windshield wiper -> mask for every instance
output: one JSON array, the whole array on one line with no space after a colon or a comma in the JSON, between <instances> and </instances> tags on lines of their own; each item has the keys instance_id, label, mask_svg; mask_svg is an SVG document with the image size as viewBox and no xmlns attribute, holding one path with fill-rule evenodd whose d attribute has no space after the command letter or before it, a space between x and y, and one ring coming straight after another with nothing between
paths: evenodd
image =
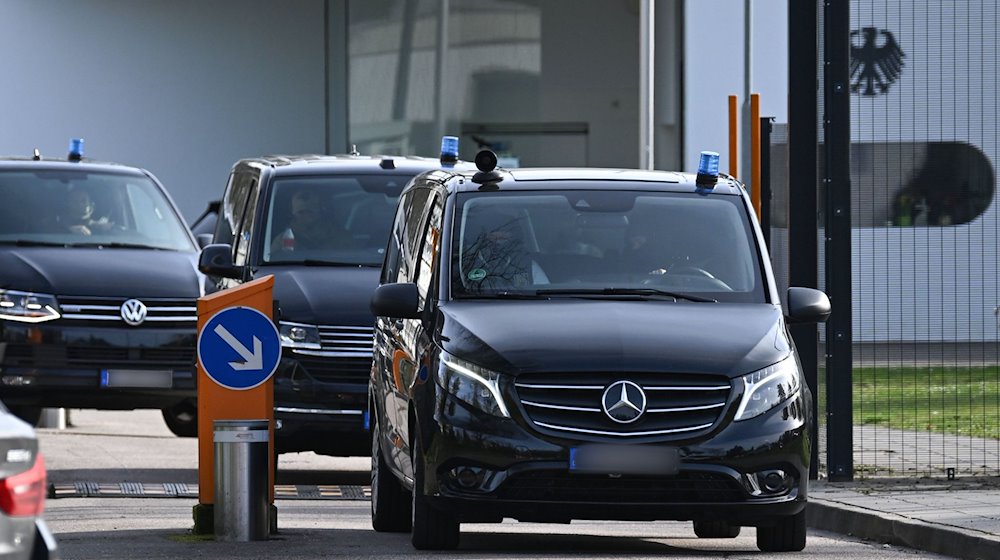
<instances>
[{"instance_id":1,"label":"windshield wiper","mask_svg":"<svg viewBox=\"0 0 1000 560\"><path fill-rule=\"evenodd\" d=\"M10 245L26 247L40 246L49 247L65 247L69 245L67 243L57 242L26 240L4 240L0 241L0 245Z\"/></svg>"},{"instance_id":2,"label":"windshield wiper","mask_svg":"<svg viewBox=\"0 0 1000 560\"><path fill-rule=\"evenodd\" d=\"M710 298L674 292L652 288L601 288L599 289L548 289L538 290L538 295L578 295L591 296L596 295L658 297L668 297L677 300L683 300L702 303L717 303L717 300Z\"/></svg>"},{"instance_id":3,"label":"windshield wiper","mask_svg":"<svg viewBox=\"0 0 1000 560\"><path fill-rule=\"evenodd\" d=\"M92 247L122 249L141 249L164 250L168 250L162 247L159 247L146 244L121 242L93 242L91 243L77 243L69 244L70 247Z\"/></svg>"},{"instance_id":4,"label":"windshield wiper","mask_svg":"<svg viewBox=\"0 0 1000 560\"><path fill-rule=\"evenodd\" d=\"M346 262L317 259L306 259L302 260L294 260L272 261L268 264L299 264L307 266L345 267L361 267L361 263L350 263Z\"/></svg>"}]
</instances>

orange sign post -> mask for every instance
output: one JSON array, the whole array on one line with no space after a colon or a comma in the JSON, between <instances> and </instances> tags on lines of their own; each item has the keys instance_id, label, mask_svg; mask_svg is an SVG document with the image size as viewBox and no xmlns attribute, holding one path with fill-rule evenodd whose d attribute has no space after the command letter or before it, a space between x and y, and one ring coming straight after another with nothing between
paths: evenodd
<instances>
[{"instance_id":1,"label":"orange sign post","mask_svg":"<svg viewBox=\"0 0 1000 560\"><path fill-rule=\"evenodd\" d=\"M194 508L194 534L212 534L214 530L213 506L215 502L214 459L214 420L268 420L269 428L268 502L270 510L272 531L276 524L274 503L274 442L273 381L269 372L253 369L261 363L262 355L273 350L261 349L261 342L255 337L240 333L241 323L230 323L227 327L219 324L217 319L224 312L236 310L263 316L273 323L273 276L265 276L242 285L203 297L198 300L198 333L197 398L199 453L198 503ZM221 360L230 364L238 376L245 373L251 380L247 387L235 387L217 374L205 370L209 343L214 348L232 348L231 355L222 355ZM280 346L276 356L266 356L272 360L280 359ZM255 383L252 376L260 375L264 380ZM210 322L214 324L206 332L206 327ZM232 315L239 321L239 315Z\"/></svg>"}]
</instances>

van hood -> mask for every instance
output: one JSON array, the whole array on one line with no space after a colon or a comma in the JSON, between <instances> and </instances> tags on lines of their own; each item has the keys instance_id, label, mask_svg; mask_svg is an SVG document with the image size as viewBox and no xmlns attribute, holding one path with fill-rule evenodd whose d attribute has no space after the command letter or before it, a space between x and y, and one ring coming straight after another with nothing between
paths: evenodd
<instances>
[{"instance_id":1,"label":"van hood","mask_svg":"<svg viewBox=\"0 0 1000 560\"><path fill-rule=\"evenodd\" d=\"M674 372L720 374L733 378L770 365L787 356L791 351L780 307L769 304L750 304L559 299L540 301L500 301L450 302L440 307L442 318L439 339L444 350L458 357L503 373L593 371Z\"/></svg>"},{"instance_id":2,"label":"van hood","mask_svg":"<svg viewBox=\"0 0 1000 560\"><path fill-rule=\"evenodd\" d=\"M141 298L197 298L202 295L203 277L197 270L198 253L157 250L78 247L40 247L6 248L0 251L0 288L68 296L136 297Z\"/></svg>"},{"instance_id":3,"label":"van hood","mask_svg":"<svg viewBox=\"0 0 1000 560\"><path fill-rule=\"evenodd\" d=\"M268 266L259 268L255 276L273 274L275 278L273 293L280 310L280 320L285 321L321 325L348 326L373 326L374 319L369 308L371 299L379 281L380 269L376 267L333 267L321 266L309 267L298 265L294 266Z\"/></svg>"}]
</instances>

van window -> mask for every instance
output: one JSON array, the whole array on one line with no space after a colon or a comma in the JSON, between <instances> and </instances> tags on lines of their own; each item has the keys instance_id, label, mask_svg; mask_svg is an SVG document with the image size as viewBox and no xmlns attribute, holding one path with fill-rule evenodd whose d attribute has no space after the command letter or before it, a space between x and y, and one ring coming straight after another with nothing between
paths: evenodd
<instances>
[{"instance_id":1,"label":"van window","mask_svg":"<svg viewBox=\"0 0 1000 560\"><path fill-rule=\"evenodd\" d=\"M195 250L184 225L159 187L147 177L140 175L77 170L0 171L0 241L15 242L48 243L63 245L128 244L170 250Z\"/></svg>"},{"instance_id":2,"label":"van window","mask_svg":"<svg viewBox=\"0 0 1000 560\"><path fill-rule=\"evenodd\" d=\"M400 175L345 175L341 176L292 176L276 178L272 183L264 223L260 229L263 233L262 263L301 263L307 261L319 261L337 264L376 266L382 265L387 241L400 194L409 177Z\"/></svg>"},{"instance_id":3,"label":"van window","mask_svg":"<svg viewBox=\"0 0 1000 560\"><path fill-rule=\"evenodd\" d=\"M606 190L464 193L459 196L452 240L452 293L454 297L474 297L552 289L654 289L684 293L699 293L718 301L761 302L765 299L756 246L742 199L735 196L629 191L618 187Z\"/></svg>"}]
</instances>

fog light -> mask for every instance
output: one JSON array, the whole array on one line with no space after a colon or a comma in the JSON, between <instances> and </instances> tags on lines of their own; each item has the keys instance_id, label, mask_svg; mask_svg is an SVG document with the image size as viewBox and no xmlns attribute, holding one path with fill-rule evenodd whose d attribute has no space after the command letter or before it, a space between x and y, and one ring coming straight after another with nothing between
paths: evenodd
<instances>
[{"instance_id":1,"label":"fog light","mask_svg":"<svg viewBox=\"0 0 1000 560\"><path fill-rule=\"evenodd\" d=\"M781 492L787 489L785 484L786 478L784 471L778 470L774 470L758 474L762 489L768 492L775 493Z\"/></svg>"},{"instance_id":2,"label":"fog light","mask_svg":"<svg viewBox=\"0 0 1000 560\"><path fill-rule=\"evenodd\" d=\"M496 489L505 477L505 473L495 471L481 467L465 466L460 466L452 469L447 472L447 477L451 480L453 486L467 491L490 492Z\"/></svg>"},{"instance_id":3,"label":"fog light","mask_svg":"<svg viewBox=\"0 0 1000 560\"><path fill-rule=\"evenodd\" d=\"M750 494L754 496L772 496L784 494L790 491L795 480L785 471L781 469L767 469L750 474L746 474L744 478L745 485Z\"/></svg>"}]
</instances>

